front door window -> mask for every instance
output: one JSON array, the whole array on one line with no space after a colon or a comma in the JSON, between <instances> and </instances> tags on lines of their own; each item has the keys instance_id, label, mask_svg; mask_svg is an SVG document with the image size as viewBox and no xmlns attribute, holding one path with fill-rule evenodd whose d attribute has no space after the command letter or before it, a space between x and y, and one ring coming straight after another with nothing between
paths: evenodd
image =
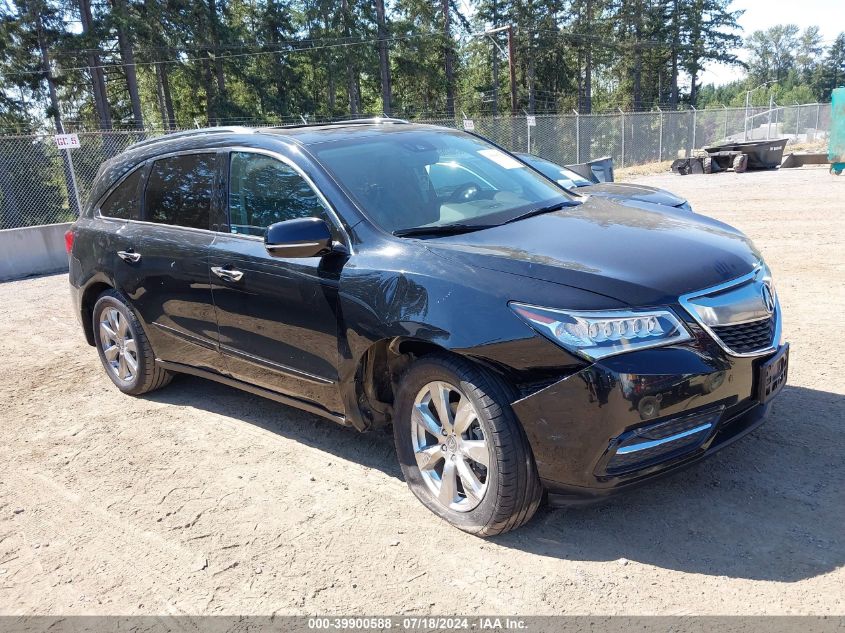
<instances>
[{"instance_id":1,"label":"front door window","mask_svg":"<svg viewBox=\"0 0 845 633\"><path fill-rule=\"evenodd\" d=\"M329 221L329 217L321 200L299 173L281 161L266 155L246 152L232 152L230 165L229 198L230 232L238 234L263 236L269 226L275 223L296 218L319 217Z\"/></svg>"}]
</instances>

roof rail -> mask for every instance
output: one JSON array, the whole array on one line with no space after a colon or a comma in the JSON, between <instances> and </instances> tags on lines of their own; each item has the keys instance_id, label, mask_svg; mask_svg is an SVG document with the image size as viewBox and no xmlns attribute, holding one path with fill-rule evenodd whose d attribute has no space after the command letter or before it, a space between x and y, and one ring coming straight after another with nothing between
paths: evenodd
<instances>
[{"instance_id":1,"label":"roof rail","mask_svg":"<svg viewBox=\"0 0 845 633\"><path fill-rule=\"evenodd\" d=\"M324 127L336 125L368 125L384 123L397 124L409 124L408 120L389 117L367 117L369 118L347 119L323 122L309 123L300 123L287 125L275 126L272 129L287 129L311 127Z\"/></svg>"},{"instance_id":2,"label":"roof rail","mask_svg":"<svg viewBox=\"0 0 845 633\"><path fill-rule=\"evenodd\" d=\"M216 127L200 128L176 132L154 137L137 142L127 147L126 151L132 150L167 140L197 136L206 134L227 133L240 133L247 134L256 132L255 128L240 126L220 126Z\"/></svg>"},{"instance_id":3,"label":"roof rail","mask_svg":"<svg viewBox=\"0 0 845 633\"><path fill-rule=\"evenodd\" d=\"M345 124L371 124L382 123L405 124L409 124L409 121L404 119L396 118L385 116L377 116L375 117L353 119L346 119L334 122L334 123Z\"/></svg>"}]
</instances>

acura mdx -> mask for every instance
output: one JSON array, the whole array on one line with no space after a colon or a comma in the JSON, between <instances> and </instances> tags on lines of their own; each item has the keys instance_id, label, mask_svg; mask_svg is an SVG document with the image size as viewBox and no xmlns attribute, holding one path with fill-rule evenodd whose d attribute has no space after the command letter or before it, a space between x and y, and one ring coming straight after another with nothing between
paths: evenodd
<instances>
[{"instance_id":1,"label":"acura mdx","mask_svg":"<svg viewBox=\"0 0 845 633\"><path fill-rule=\"evenodd\" d=\"M619 199L576 197L511 154L480 137L461 131L385 119L272 129L214 128L174 134L137 143L101 166L84 210L67 235L73 305L88 343L96 348L108 378L125 394L140 395L167 385L176 373L193 374L301 408L361 431L391 427L402 472L411 490L426 507L458 528L480 535L499 534L528 522L544 495L556 505L598 499L686 466L757 428L786 379L788 346L781 340L781 310L770 271L749 238L731 226L681 209Z\"/></svg>"}]
</instances>

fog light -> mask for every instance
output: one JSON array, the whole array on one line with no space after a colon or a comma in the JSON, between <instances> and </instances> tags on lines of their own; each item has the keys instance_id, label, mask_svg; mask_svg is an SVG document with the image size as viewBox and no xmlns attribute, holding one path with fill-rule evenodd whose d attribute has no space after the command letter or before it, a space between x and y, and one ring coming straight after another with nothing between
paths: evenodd
<instances>
[{"instance_id":1,"label":"fog light","mask_svg":"<svg viewBox=\"0 0 845 633\"><path fill-rule=\"evenodd\" d=\"M696 449L711 435L723 413L724 406L701 413L697 413L664 421L627 432L612 440L608 449L612 455L605 468L608 474L616 474L636 470L683 455Z\"/></svg>"}]
</instances>

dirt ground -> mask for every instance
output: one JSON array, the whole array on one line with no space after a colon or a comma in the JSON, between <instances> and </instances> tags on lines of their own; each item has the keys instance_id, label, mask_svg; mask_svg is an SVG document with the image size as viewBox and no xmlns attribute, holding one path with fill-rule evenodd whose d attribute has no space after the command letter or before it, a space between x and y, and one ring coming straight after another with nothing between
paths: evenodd
<instances>
[{"instance_id":1,"label":"dirt ground","mask_svg":"<svg viewBox=\"0 0 845 633\"><path fill-rule=\"evenodd\" d=\"M542 509L528 527L486 542L451 528L426 511L405 487L387 434L360 435L305 413L200 379L183 377L161 392L138 398L123 396L110 383L72 315L64 274L0 284L0 614L423 614L845 614L845 461L842 456L845 427L845 291L845 181L820 168L792 171L683 177L668 174L638 179L688 196L695 209L738 226L754 238L775 271L792 347L791 378L766 426L706 462L601 506L561 510Z\"/></svg>"}]
</instances>

